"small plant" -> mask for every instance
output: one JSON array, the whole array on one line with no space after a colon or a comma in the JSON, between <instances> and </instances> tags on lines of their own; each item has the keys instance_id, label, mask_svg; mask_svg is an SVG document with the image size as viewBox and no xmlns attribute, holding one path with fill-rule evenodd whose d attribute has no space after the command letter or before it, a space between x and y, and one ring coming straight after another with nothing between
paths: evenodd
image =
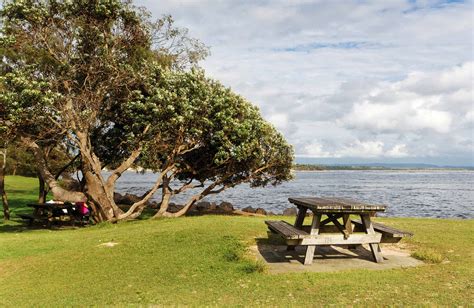
<instances>
[{"instance_id":1,"label":"small plant","mask_svg":"<svg viewBox=\"0 0 474 308\"><path fill-rule=\"evenodd\" d=\"M246 249L244 245L236 238L232 236L226 236L223 238L225 242L224 247L224 249L223 256L225 260L230 262L234 262L242 260L243 257Z\"/></svg>"},{"instance_id":2,"label":"small plant","mask_svg":"<svg viewBox=\"0 0 474 308\"><path fill-rule=\"evenodd\" d=\"M254 273L262 273L266 271L266 265L263 261L259 260L253 261L254 260L249 260L241 267L242 271L249 274Z\"/></svg>"},{"instance_id":3,"label":"small plant","mask_svg":"<svg viewBox=\"0 0 474 308\"><path fill-rule=\"evenodd\" d=\"M420 249L412 253L411 256L417 259L430 263L441 263L443 260L443 256L439 253L431 249L429 249L423 248L425 249Z\"/></svg>"}]
</instances>

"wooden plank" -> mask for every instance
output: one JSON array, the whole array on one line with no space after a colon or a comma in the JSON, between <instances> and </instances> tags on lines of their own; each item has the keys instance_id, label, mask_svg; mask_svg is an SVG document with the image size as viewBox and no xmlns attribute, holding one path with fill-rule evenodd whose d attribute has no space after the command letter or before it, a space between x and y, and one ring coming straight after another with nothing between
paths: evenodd
<instances>
[{"instance_id":1,"label":"wooden plank","mask_svg":"<svg viewBox=\"0 0 474 308\"><path fill-rule=\"evenodd\" d=\"M379 233L375 233L371 220L369 215L365 214L360 214L366 233L369 235L378 234L382 235ZM371 251L375 261L376 262L378 263L383 262L383 258L381 254L381 251L379 243L380 243L380 239L377 243L370 243L369 245L371 249Z\"/></svg>"},{"instance_id":2,"label":"wooden plank","mask_svg":"<svg viewBox=\"0 0 474 308\"><path fill-rule=\"evenodd\" d=\"M313 261L315 250L316 246L314 245L308 245L306 249L305 257L304 261L304 265L311 265Z\"/></svg>"},{"instance_id":3,"label":"wooden plank","mask_svg":"<svg viewBox=\"0 0 474 308\"><path fill-rule=\"evenodd\" d=\"M299 239L309 235L307 232L298 229L288 223L284 221L265 221L269 228L280 234L287 239Z\"/></svg>"},{"instance_id":4,"label":"wooden plank","mask_svg":"<svg viewBox=\"0 0 474 308\"><path fill-rule=\"evenodd\" d=\"M301 245L324 244L342 244L363 244L379 242L382 234L376 233L372 236L368 236L364 233L352 233L350 238L345 239L343 234L324 233L320 233L320 226L314 222L314 218L318 218L318 215L314 215L313 221L315 224L313 228L314 235L302 230L297 229L285 221L265 221L270 229L278 233L288 240L305 240ZM327 242L332 240L336 242Z\"/></svg>"},{"instance_id":5,"label":"wooden plank","mask_svg":"<svg viewBox=\"0 0 474 308\"><path fill-rule=\"evenodd\" d=\"M307 207L299 206L298 207L298 211L296 220L294 226L297 228L301 229L302 226L306 215L307 209Z\"/></svg>"},{"instance_id":6,"label":"wooden plank","mask_svg":"<svg viewBox=\"0 0 474 308\"><path fill-rule=\"evenodd\" d=\"M327 214L328 218L324 219L321 223L321 225L325 225L328 224L328 223L333 221L333 219L338 219L344 216L342 215L344 214L331 214L329 213Z\"/></svg>"},{"instance_id":7,"label":"wooden plank","mask_svg":"<svg viewBox=\"0 0 474 308\"><path fill-rule=\"evenodd\" d=\"M357 201L347 199L330 197L321 198L319 197L300 197L296 198L289 198L288 201L298 206L304 206L310 209L314 212L327 213L367 213L379 211L385 211L386 206L382 205L378 205L362 203Z\"/></svg>"},{"instance_id":8,"label":"wooden plank","mask_svg":"<svg viewBox=\"0 0 474 308\"><path fill-rule=\"evenodd\" d=\"M306 215L307 209L308 211L307 207L301 206L297 206L298 210L296 219L294 225L295 228L302 229L302 226ZM293 245L287 245L287 251L291 251L295 250L295 246Z\"/></svg>"},{"instance_id":9,"label":"wooden plank","mask_svg":"<svg viewBox=\"0 0 474 308\"><path fill-rule=\"evenodd\" d=\"M372 222L373 227L376 232L378 232L382 233L384 239L385 238L396 238L409 237L413 236L413 233L406 231L401 230L379 223ZM362 221L358 220L352 220L352 221L356 226L358 230L361 230L361 226L363 229L363 225Z\"/></svg>"},{"instance_id":10,"label":"wooden plank","mask_svg":"<svg viewBox=\"0 0 474 308\"><path fill-rule=\"evenodd\" d=\"M315 235L319 234L320 228L321 218L321 214L317 214L313 216L313 218L310 231L310 235Z\"/></svg>"},{"instance_id":11,"label":"wooden plank","mask_svg":"<svg viewBox=\"0 0 474 308\"><path fill-rule=\"evenodd\" d=\"M21 217L20 218L29 220L30 219L34 219L37 217L29 214L18 214L17 216Z\"/></svg>"},{"instance_id":12,"label":"wooden plank","mask_svg":"<svg viewBox=\"0 0 474 308\"><path fill-rule=\"evenodd\" d=\"M292 230L287 228L287 226L279 221L273 221L275 222L268 223L269 227L272 229L288 238L298 238L297 234Z\"/></svg>"},{"instance_id":13,"label":"wooden plank","mask_svg":"<svg viewBox=\"0 0 474 308\"><path fill-rule=\"evenodd\" d=\"M344 227L347 232L347 233L351 234L353 231L351 219L349 214L344 214L343 217L343 221Z\"/></svg>"},{"instance_id":14,"label":"wooden plank","mask_svg":"<svg viewBox=\"0 0 474 308\"><path fill-rule=\"evenodd\" d=\"M342 234L344 234L344 237L347 238L349 237L349 234L345 229L339 222L337 219L337 217L339 217L342 215L338 215L336 218L336 215L330 214L328 214L328 217L333 223Z\"/></svg>"},{"instance_id":15,"label":"wooden plank","mask_svg":"<svg viewBox=\"0 0 474 308\"><path fill-rule=\"evenodd\" d=\"M319 233L320 226L321 220L321 214L314 214L313 218L310 231L310 235L313 236L317 236ZM311 265L313 261L315 249L317 247L314 245L308 245L307 248L305 256L304 265Z\"/></svg>"},{"instance_id":16,"label":"wooden plank","mask_svg":"<svg viewBox=\"0 0 474 308\"><path fill-rule=\"evenodd\" d=\"M353 233L349 238L345 239L343 234L320 234L316 236L312 236L311 238L307 238L301 239L300 245L347 245L362 244L379 243L381 238L381 233L370 234L358 233Z\"/></svg>"},{"instance_id":17,"label":"wooden plank","mask_svg":"<svg viewBox=\"0 0 474 308\"><path fill-rule=\"evenodd\" d=\"M293 236L307 235L307 232L306 232L295 227L285 221L280 221L279 223L280 229L281 227L284 231L285 229L288 235L289 234Z\"/></svg>"}]
</instances>

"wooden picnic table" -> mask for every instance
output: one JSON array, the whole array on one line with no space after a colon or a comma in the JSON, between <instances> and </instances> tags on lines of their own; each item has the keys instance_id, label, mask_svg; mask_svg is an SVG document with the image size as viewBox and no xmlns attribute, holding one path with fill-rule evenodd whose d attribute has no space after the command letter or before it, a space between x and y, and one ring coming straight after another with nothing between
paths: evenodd
<instances>
[{"instance_id":1,"label":"wooden picnic table","mask_svg":"<svg viewBox=\"0 0 474 308\"><path fill-rule=\"evenodd\" d=\"M35 222L45 223L49 228L53 222L58 221L66 221L71 222L74 224L76 220L76 215L74 211L74 206L69 203L64 204L56 203L30 203L26 205L34 209L32 215L28 215L24 214L18 215L23 219L28 220L31 226Z\"/></svg>"},{"instance_id":2,"label":"wooden picnic table","mask_svg":"<svg viewBox=\"0 0 474 308\"><path fill-rule=\"evenodd\" d=\"M374 216L376 212L383 212L387 208L383 205L376 205L363 203L356 201L347 199L330 197L300 197L296 198L288 198L289 202L293 203L298 209L295 224L291 225L284 221L265 221L271 231L279 234L285 238L288 246L288 250L292 250L297 245L307 246L304 264L308 265L312 263L316 246L321 245L347 245L352 248L356 245L369 244L374 259L377 263L383 261L380 246L381 241L393 243L398 241L403 237L412 235L411 233L399 230L380 224L374 224L371 220L371 216ZM309 209L313 214L312 223L308 226L303 226L303 221ZM351 215L360 217L361 221L351 219ZM328 218L323 219L323 215ZM338 220L342 218L342 223Z\"/></svg>"}]
</instances>

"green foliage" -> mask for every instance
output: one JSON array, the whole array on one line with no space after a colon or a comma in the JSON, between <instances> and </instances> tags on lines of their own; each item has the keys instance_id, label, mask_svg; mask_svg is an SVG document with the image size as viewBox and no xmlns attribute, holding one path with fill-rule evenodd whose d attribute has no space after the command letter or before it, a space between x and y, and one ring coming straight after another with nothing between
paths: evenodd
<instances>
[{"instance_id":1,"label":"green foliage","mask_svg":"<svg viewBox=\"0 0 474 308\"><path fill-rule=\"evenodd\" d=\"M442 255L434 250L433 249L423 248L424 249L419 249L412 253L411 256L420 260L430 263L441 263L444 259Z\"/></svg>"},{"instance_id":2,"label":"green foliage","mask_svg":"<svg viewBox=\"0 0 474 308\"><path fill-rule=\"evenodd\" d=\"M148 12L135 8L129 1L109 0L40 1L36 0L6 1L0 13L2 24L0 35L0 55L3 59L0 83L2 89L0 101L5 109L6 118L1 121L3 127L6 123L22 134L28 133L36 138L46 128L52 134L52 120L56 125L55 133L62 132L66 129L98 132L105 127L109 127L108 111L124 103L134 104L140 94L143 82L147 77L149 67L159 63L160 54L179 52L183 67L188 63L195 63L207 54L206 48L196 41L187 38L180 29L173 26L173 21L168 15L156 22L150 22ZM138 123L133 130L122 133L130 137L142 128ZM139 121L140 113L135 113L131 119ZM169 40L173 40L173 46L167 46ZM180 39L176 39L176 35L181 34ZM36 127L35 131L27 131Z\"/></svg>"},{"instance_id":3,"label":"green foliage","mask_svg":"<svg viewBox=\"0 0 474 308\"><path fill-rule=\"evenodd\" d=\"M6 174L18 175L27 176L36 176L37 172L33 155L27 151L23 148L19 147L16 143L7 147Z\"/></svg>"},{"instance_id":4,"label":"green foliage","mask_svg":"<svg viewBox=\"0 0 474 308\"><path fill-rule=\"evenodd\" d=\"M0 79L2 114L0 130L41 148L67 144L69 152L82 154L82 170L93 170L97 175L101 167L114 168L122 164L136 152L142 153L134 165L161 171L173 165L173 176L184 181L213 182L205 194L215 193L222 189L247 181L253 186L276 184L291 178L290 171L294 152L279 132L262 118L256 107L218 82L205 77L204 72L198 69L187 70L208 54L207 48L198 41L188 37L187 30L174 27L171 16L165 16L156 22L150 21L148 12L134 7L130 1L110 0L92 0L52 1L27 0L23 1L6 1L0 13L2 25L0 36L1 75ZM113 191L103 196L88 196L95 200L109 200ZM101 178L93 182L104 184Z\"/></svg>"},{"instance_id":5,"label":"green foliage","mask_svg":"<svg viewBox=\"0 0 474 308\"><path fill-rule=\"evenodd\" d=\"M149 96L146 100L155 104L158 112L157 124L152 127L158 131L159 138L148 144L140 163L146 168L154 169L158 166L176 163L176 177L181 180L212 181L220 185L230 187L243 182L250 182L252 186L262 186L269 183L276 184L291 178L290 170L293 157L292 147L288 145L282 135L271 125L262 118L257 108L243 98L214 80L205 77L203 71L195 69L189 72L174 72L167 70L158 70L156 82L150 82Z\"/></svg>"},{"instance_id":6,"label":"green foliage","mask_svg":"<svg viewBox=\"0 0 474 308\"><path fill-rule=\"evenodd\" d=\"M36 177L38 172L37 171L35 159L32 153L19 142L14 142L7 145L6 174L13 175L18 175ZM55 175L61 171L63 171L62 175L66 173L70 174L77 170L77 164L73 164L65 170L61 169L70 162L72 158L70 153L65 149L58 146L54 146L52 147L45 147L46 151L45 155L46 157L48 166L51 172Z\"/></svg>"}]
</instances>

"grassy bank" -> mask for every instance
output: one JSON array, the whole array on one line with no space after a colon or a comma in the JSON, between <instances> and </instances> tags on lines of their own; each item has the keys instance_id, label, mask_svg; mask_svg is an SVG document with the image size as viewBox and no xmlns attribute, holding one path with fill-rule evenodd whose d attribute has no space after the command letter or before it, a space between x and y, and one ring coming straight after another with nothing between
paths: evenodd
<instances>
[{"instance_id":1,"label":"grassy bank","mask_svg":"<svg viewBox=\"0 0 474 308\"><path fill-rule=\"evenodd\" d=\"M0 306L129 305L161 304L166 305L268 305L275 306L337 304L381 305L398 304L414 305L419 304L466 305L473 303L474 249L474 220L396 219L376 219L413 231L416 237L404 242L422 257L435 262L420 267L380 271L358 270L334 273L296 273L276 275L261 272L262 267L245 253L245 248L255 243L255 238L266 238L266 228L262 218L221 216L203 216L174 219L150 220L123 223L114 225L104 224L76 230L30 230L19 228L17 222L1 223L0 231ZM23 203L36 199L35 180L9 176L7 186L14 214L24 210ZM104 243L117 243L112 248Z\"/></svg>"}]
</instances>

